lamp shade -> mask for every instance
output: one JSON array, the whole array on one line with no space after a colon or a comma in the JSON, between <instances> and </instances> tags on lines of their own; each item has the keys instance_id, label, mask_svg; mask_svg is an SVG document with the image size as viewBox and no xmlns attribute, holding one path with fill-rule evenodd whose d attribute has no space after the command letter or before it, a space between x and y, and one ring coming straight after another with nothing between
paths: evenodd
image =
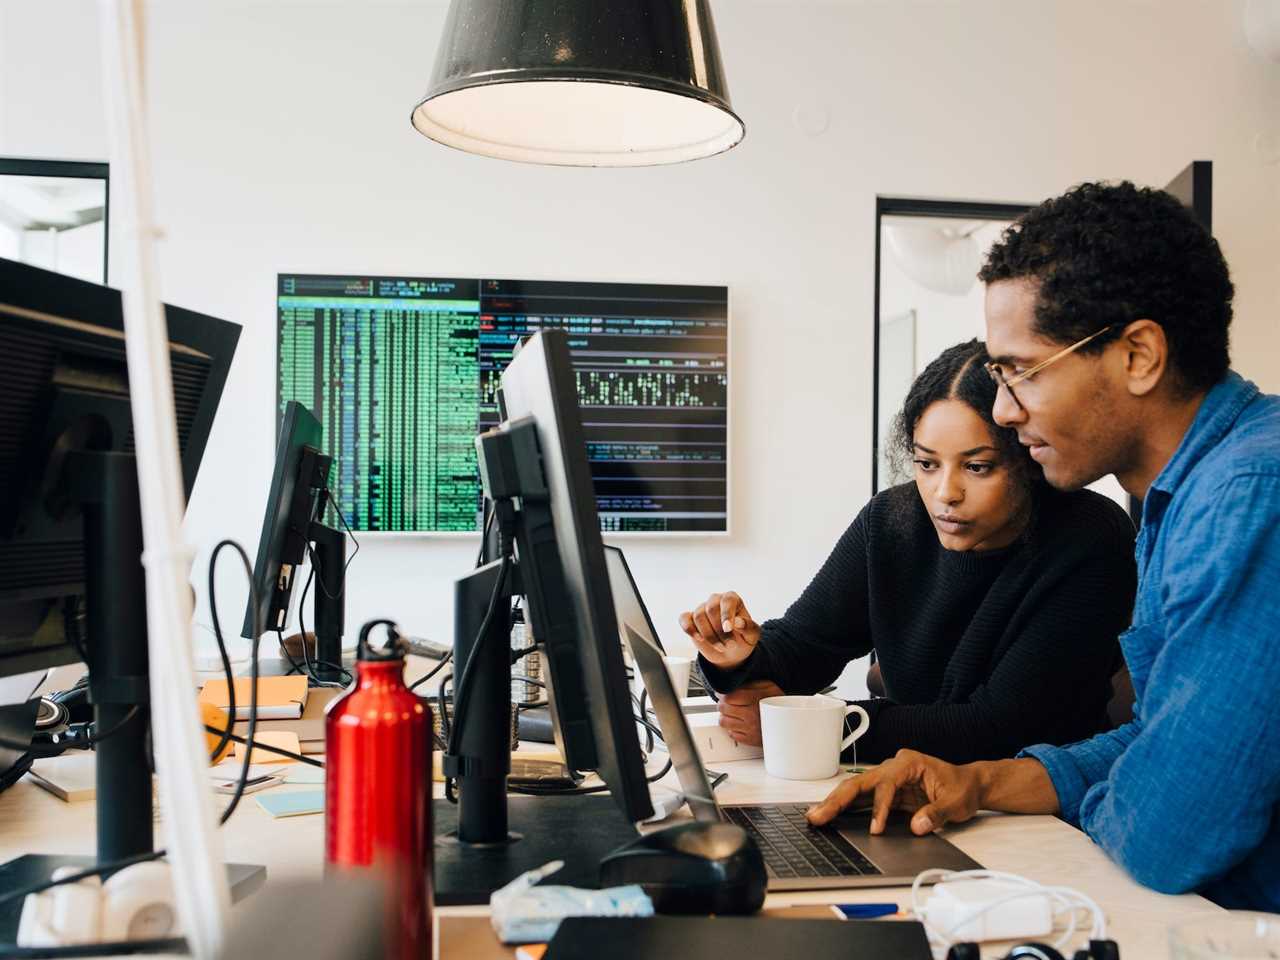
<instances>
[{"instance_id":1,"label":"lamp shade","mask_svg":"<svg viewBox=\"0 0 1280 960\"><path fill-rule=\"evenodd\" d=\"M428 92L411 114L414 127L432 140L477 154L524 162L584 166L639 166L692 160L726 151L744 138L744 124L732 110L708 0L452 0Z\"/></svg>"}]
</instances>

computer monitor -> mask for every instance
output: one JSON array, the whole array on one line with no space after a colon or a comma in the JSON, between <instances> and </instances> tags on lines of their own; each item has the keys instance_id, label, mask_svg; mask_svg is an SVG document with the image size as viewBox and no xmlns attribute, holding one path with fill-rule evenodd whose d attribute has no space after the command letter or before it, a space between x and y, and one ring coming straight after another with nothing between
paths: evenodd
<instances>
[{"instance_id":1,"label":"computer monitor","mask_svg":"<svg viewBox=\"0 0 1280 960\"><path fill-rule=\"evenodd\" d=\"M341 532L321 522L328 499L328 481L332 458L321 452L321 424L303 405L290 400L282 413L273 470L253 575L259 603L256 620L251 600L247 603L242 635L253 640L255 622L280 636L288 621L289 604L298 568L309 557L317 583L314 595L317 666L311 672L314 681L335 682L341 674L341 642L344 628L345 544ZM311 660L304 645L303 661Z\"/></svg>"},{"instance_id":2,"label":"computer monitor","mask_svg":"<svg viewBox=\"0 0 1280 960\"><path fill-rule=\"evenodd\" d=\"M567 334L545 329L525 342L501 378L507 421L476 439L485 494L492 499L504 554L515 553L514 573L506 580L509 560L494 560L459 581L456 600L455 677L461 677L453 737L443 759L445 775L458 778L457 843L437 847L435 883L438 903L476 903L520 873L556 858L568 863L562 882L594 884L600 858L635 835L634 824L653 815L586 457ZM508 805L506 775L510 768L510 680L509 617L495 613L509 607L512 593L522 594L533 635L545 648L549 697L569 768L597 771L612 796L614 811L592 805L592 797L540 797L530 806ZM507 835L508 813L520 810L511 820L524 838ZM453 812L437 806L438 824ZM578 809L569 801L589 801Z\"/></svg>"},{"instance_id":3,"label":"computer monitor","mask_svg":"<svg viewBox=\"0 0 1280 960\"><path fill-rule=\"evenodd\" d=\"M599 524L607 532L724 534L728 529L728 290L726 286L444 277L325 276L291 274L278 276L278 404L297 399L313 411L323 426L323 448L336 458L332 492L356 531L477 532L482 521L474 436L502 420L495 402L496 387L517 343L543 329L567 332Z\"/></svg>"},{"instance_id":4,"label":"computer monitor","mask_svg":"<svg viewBox=\"0 0 1280 960\"><path fill-rule=\"evenodd\" d=\"M152 851L152 790L148 744L148 650L142 527L120 292L10 260L0 260L0 535L0 676L86 660L97 732L110 731L95 741L98 860L103 862ZM167 306L165 310L179 444L186 490L190 493L240 332L238 325ZM39 880L72 858L26 857L0 868L4 884ZM15 920L0 910L0 923Z\"/></svg>"},{"instance_id":5,"label":"computer monitor","mask_svg":"<svg viewBox=\"0 0 1280 960\"><path fill-rule=\"evenodd\" d=\"M509 424L530 417L536 429L567 600L576 628L576 650L584 684L596 757L595 769L604 780L621 810L633 823L653 814L619 638L619 633L583 437L580 411L567 334L561 330L544 330L527 340L501 377ZM549 657L553 680L557 658ZM534 620L534 635L539 635L539 624Z\"/></svg>"},{"instance_id":6,"label":"computer monitor","mask_svg":"<svg viewBox=\"0 0 1280 960\"><path fill-rule=\"evenodd\" d=\"M132 453L133 441L120 292L8 259L0 259L0 363L4 386L0 391L0 675L11 675L83 660L85 624L85 568L83 519L59 466L75 448ZM240 333L239 325L166 304L176 418L185 493L190 496Z\"/></svg>"}]
</instances>

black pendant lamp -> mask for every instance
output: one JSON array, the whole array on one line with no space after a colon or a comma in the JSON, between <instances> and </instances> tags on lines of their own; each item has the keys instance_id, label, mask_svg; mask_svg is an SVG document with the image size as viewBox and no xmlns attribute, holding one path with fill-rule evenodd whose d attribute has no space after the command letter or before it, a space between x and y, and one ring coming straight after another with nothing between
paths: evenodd
<instances>
[{"instance_id":1,"label":"black pendant lamp","mask_svg":"<svg viewBox=\"0 0 1280 960\"><path fill-rule=\"evenodd\" d=\"M641 166L697 159L726 151L744 138L745 126L732 110L708 0L452 0L429 89L412 114L413 127L433 140L477 154L524 162L584 166Z\"/></svg>"}]
</instances>

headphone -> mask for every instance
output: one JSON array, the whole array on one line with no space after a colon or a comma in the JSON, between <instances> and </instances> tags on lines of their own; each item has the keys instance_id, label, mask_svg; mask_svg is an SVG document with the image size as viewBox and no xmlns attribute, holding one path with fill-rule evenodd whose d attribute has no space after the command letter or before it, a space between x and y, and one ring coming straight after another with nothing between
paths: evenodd
<instances>
[{"instance_id":1,"label":"headphone","mask_svg":"<svg viewBox=\"0 0 1280 960\"><path fill-rule=\"evenodd\" d=\"M1014 946L1002 960L1065 960L1065 956L1055 948L1046 944L1034 942ZM1081 948L1074 953L1072 960L1119 960L1119 948L1115 941L1105 940L1090 940L1087 948ZM946 955L946 960L980 960L979 944L968 942L952 945Z\"/></svg>"}]
</instances>

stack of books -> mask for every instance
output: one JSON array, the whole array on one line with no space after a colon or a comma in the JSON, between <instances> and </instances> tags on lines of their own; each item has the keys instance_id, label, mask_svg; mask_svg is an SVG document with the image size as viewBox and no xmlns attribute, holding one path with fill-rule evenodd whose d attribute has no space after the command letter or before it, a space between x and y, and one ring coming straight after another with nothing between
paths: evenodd
<instances>
[{"instance_id":1,"label":"stack of books","mask_svg":"<svg viewBox=\"0 0 1280 960\"><path fill-rule=\"evenodd\" d=\"M287 732L296 734L303 754L324 754L324 713L330 703L345 691L331 687L309 687L305 676L259 677L257 733ZM250 678L236 678L235 683L236 715L232 731L236 736L247 736L249 708ZM224 711L228 710L227 683L223 678L206 681L198 699L212 704Z\"/></svg>"}]
</instances>

